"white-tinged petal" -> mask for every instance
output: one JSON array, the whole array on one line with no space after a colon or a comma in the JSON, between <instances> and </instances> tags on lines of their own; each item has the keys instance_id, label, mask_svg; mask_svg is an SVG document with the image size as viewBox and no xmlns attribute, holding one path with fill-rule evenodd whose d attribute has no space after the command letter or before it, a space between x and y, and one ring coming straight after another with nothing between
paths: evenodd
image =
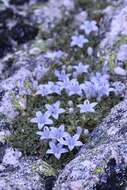
<instances>
[{"instance_id":1,"label":"white-tinged petal","mask_svg":"<svg viewBox=\"0 0 127 190\"><path fill-rule=\"evenodd\" d=\"M33 118L29 121L32 123L37 123L37 118Z\"/></svg>"}]
</instances>

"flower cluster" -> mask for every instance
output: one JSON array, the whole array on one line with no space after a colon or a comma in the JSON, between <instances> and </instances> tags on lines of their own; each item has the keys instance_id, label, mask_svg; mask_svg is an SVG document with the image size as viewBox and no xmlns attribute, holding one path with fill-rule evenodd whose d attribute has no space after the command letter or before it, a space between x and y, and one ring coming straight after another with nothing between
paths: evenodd
<instances>
[{"instance_id":1,"label":"flower cluster","mask_svg":"<svg viewBox=\"0 0 127 190\"><path fill-rule=\"evenodd\" d=\"M110 92L117 92L114 86L110 84L109 75L107 72L103 72L104 68L101 72L90 72L91 68L89 64L85 64L80 60L75 63L67 65L58 64L53 74L53 80L48 81L43 84L38 85L36 95L41 96L44 101L43 111L36 112L36 116L30 120L33 123L37 123L39 131L36 133L41 137L39 138L49 144L49 148L46 154L52 154L58 159L60 159L61 155L69 151L72 151L75 147L79 147L84 144L79 140L81 135L87 136L89 132L88 130L82 130L79 126L83 124L82 118L86 118L87 115L91 115L95 113L97 105L102 98L110 95ZM70 47L76 47L83 48L85 44L89 43L90 39L88 39L90 35L94 35L98 33L98 27L96 21L86 21L82 23L79 29L80 33L75 35L71 37ZM45 54L45 58L50 59L53 61L62 57L64 52L60 51L50 51ZM87 46L86 55L91 56L93 53L93 49L91 46ZM114 71L123 75L124 71L117 67ZM68 129L71 125L72 130Z\"/></svg>"},{"instance_id":2,"label":"flower cluster","mask_svg":"<svg viewBox=\"0 0 127 190\"><path fill-rule=\"evenodd\" d=\"M60 50L56 51L49 51L45 54L45 58L49 59L53 60L52 61L56 59L59 59L65 54Z\"/></svg>"},{"instance_id":3,"label":"flower cluster","mask_svg":"<svg viewBox=\"0 0 127 190\"><path fill-rule=\"evenodd\" d=\"M65 132L65 128L64 125L60 125L58 128L52 127L44 127L43 131L38 131L37 133L40 137L41 140L47 140L49 143L50 150L49 148L47 151L48 154L52 154L58 159L60 159L61 155L64 153L68 152L69 150L72 151L75 147L82 146L82 142L79 141L80 135L81 134L77 133L76 134L72 136L67 132Z\"/></svg>"},{"instance_id":4,"label":"flower cluster","mask_svg":"<svg viewBox=\"0 0 127 190\"><path fill-rule=\"evenodd\" d=\"M71 151L76 147L82 145L82 142L78 141L82 132L78 130L76 134L71 135L66 131L65 133L65 128L64 123L61 125L58 124L55 128L54 126L60 119L63 114L65 118L67 114L72 114L70 113L75 112L78 114L94 113L96 108L97 102L93 102L89 101L93 98L95 98L99 101L105 96L109 96L109 93L115 89L111 87L109 81L109 76L106 74L97 73L90 76L89 80L85 80L85 78L88 73L88 69L90 69L89 65L84 64L80 62L78 65L73 64L68 72L68 69L63 67L63 68L54 71L54 76L56 77L55 81L48 81L48 83L39 85L36 94L40 95L46 99L48 97L50 98L58 96L58 100L51 104L45 104L45 109L44 113L40 111L36 112L36 117L31 119L31 122L36 123L38 126L39 131L37 133L40 137L41 140L46 140L49 144L49 148L47 151L48 154L54 154L57 159L60 159L61 155L66 152ZM70 106L74 105L72 99L74 98L77 103L74 108L70 107L68 111L67 105L62 106L62 98L66 94ZM82 80L77 79L80 76L82 76ZM75 72L76 74L74 79L73 77ZM80 100L77 99L80 98ZM69 110L72 109L72 111ZM67 131L67 125L66 128Z\"/></svg>"},{"instance_id":5,"label":"flower cluster","mask_svg":"<svg viewBox=\"0 0 127 190\"><path fill-rule=\"evenodd\" d=\"M98 32L98 29L96 21L93 20L91 21L86 20L80 27L81 30L84 30L86 35L88 35L92 32Z\"/></svg>"},{"instance_id":6,"label":"flower cluster","mask_svg":"<svg viewBox=\"0 0 127 190\"><path fill-rule=\"evenodd\" d=\"M73 47L78 46L76 47L82 48L84 48L82 47L90 41L86 38L91 34L92 33L97 34L98 32L98 27L96 21L92 20L93 21L86 20L85 22L81 24L80 29L82 31L84 31L87 36L87 37L85 37L85 36L81 34L75 35L71 37L71 42L70 46ZM91 49L88 49L88 53L90 50Z\"/></svg>"}]
</instances>

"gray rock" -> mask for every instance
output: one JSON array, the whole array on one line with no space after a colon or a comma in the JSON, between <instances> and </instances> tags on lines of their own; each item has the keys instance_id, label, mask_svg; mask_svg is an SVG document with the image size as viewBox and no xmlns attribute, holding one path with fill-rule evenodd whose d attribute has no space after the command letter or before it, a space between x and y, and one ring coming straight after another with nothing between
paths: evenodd
<instances>
[{"instance_id":1,"label":"gray rock","mask_svg":"<svg viewBox=\"0 0 127 190\"><path fill-rule=\"evenodd\" d=\"M42 190L44 189L44 185L43 178L36 172L32 170L32 165L34 160L29 158L22 158L19 163L18 167L16 168L10 167L12 166L5 167L1 165L0 166L0 190L20 190Z\"/></svg>"},{"instance_id":2,"label":"gray rock","mask_svg":"<svg viewBox=\"0 0 127 190\"><path fill-rule=\"evenodd\" d=\"M118 182L118 188L121 189L126 180L127 180L125 176L120 180L118 176L118 175L126 173L127 163L127 126L127 99L113 108L111 112L108 117L104 120L102 124L96 128L94 132L91 134L91 138L87 144L83 147L75 159L70 162L59 176L55 186L54 190L92 190L102 186L102 182L104 182L103 189L108 189L108 179L113 179L112 174L117 175L113 178L117 177L120 182L116 181L115 186ZM110 186L115 189L114 183ZM126 186L127 188L127 183Z\"/></svg>"}]
</instances>

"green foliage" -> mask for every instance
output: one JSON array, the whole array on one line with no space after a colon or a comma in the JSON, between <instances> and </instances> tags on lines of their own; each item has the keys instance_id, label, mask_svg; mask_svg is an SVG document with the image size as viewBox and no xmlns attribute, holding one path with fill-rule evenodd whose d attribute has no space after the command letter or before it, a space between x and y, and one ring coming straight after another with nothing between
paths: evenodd
<instances>
[{"instance_id":1,"label":"green foliage","mask_svg":"<svg viewBox=\"0 0 127 190\"><path fill-rule=\"evenodd\" d=\"M83 8L86 9L87 7L87 10L93 10L93 6L94 8L94 10L100 9L104 9L109 3L107 3L107 0L102 0L104 1L98 0L100 1L96 0L77 0L78 5Z\"/></svg>"},{"instance_id":2,"label":"green foliage","mask_svg":"<svg viewBox=\"0 0 127 190\"><path fill-rule=\"evenodd\" d=\"M16 120L13 124L13 127L14 133L10 138L9 136L8 140L13 146L13 147L17 148L25 154L30 155L39 155L43 156L45 147L45 145L41 142L36 134L37 130L37 127L30 123L29 123L27 114L26 116L21 116L18 118Z\"/></svg>"},{"instance_id":3,"label":"green foliage","mask_svg":"<svg viewBox=\"0 0 127 190\"><path fill-rule=\"evenodd\" d=\"M117 45L119 46L123 44L126 44L127 42L127 36L123 35L119 36L119 37L117 41ZM116 44L115 45L116 47Z\"/></svg>"},{"instance_id":4,"label":"green foliage","mask_svg":"<svg viewBox=\"0 0 127 190\"><path fill-rule=\"evenodd\" d=\"M113 95L111 95L108 97L103 98L101 102L97 105L96 110L96 112L95 113L87 114L84 119L84 122L82 127L93 130L97 125L101 123L103 118L105 118L110 111L113 106L117 104L120 100L120 97L116 96L112 94Z\"/></svg>"}]
</instances>

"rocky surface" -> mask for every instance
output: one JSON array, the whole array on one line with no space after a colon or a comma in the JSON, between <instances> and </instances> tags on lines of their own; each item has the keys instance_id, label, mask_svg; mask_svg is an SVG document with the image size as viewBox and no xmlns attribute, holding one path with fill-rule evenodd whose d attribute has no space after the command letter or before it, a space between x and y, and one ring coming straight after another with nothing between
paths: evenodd
<instances>
[{"instance_id":1,"label":"rocky surface","mask_svg":"<svg viewBox=\"0 0 127 190\"><path fill-rule=\"evenodd\" d=\"M126 158L127 152L127 127L126 129L127 121L126 117L127 111L127 99L112 109L112 110L109 116L105 119L103 123L95 129L91 136L90 142L85 145L81 150L75 159L68 164L60 175L54 189L60 190L69 189L75 190L76 188L80 190L105 189L109 190L112 189L116 190L121 189L125 190L127 186L126 181L127 183L127 162Z\"/></svg>"},{"instance_id":2,"label":"rocky surface","mask_svg":"<svg viewBox=\"0 0 127 190\"><path fill-rule=\"evenodd\" d=\"M88 143L85 144L81 150L74 160L71 161L60 174L56 183L54 190L126 190L127 186L127 130L127 101L125 96L125 100L113 108L106 119L93 131L90 138ZM126 65L127 52L126 51L126 14L127 6L126 1L123 2L123 4L115 9L113 7L109 7L104 10L105 15L105 27L111 21L110 27L107 32L99 47L99 57L103 58L105 65L110 65L113 69L115 65L120 66ZM102 26L102 32L103 30L103 24Z\"/></svg>"},{"instance_id":3,"label":"rocky surface","mask_svg":"<svg viewBox=\"0 0 127 190\"><path fill-rule=\"evenodd\" d=\"M52 189L55 177L54 172L50 172L51 168L36 157L26 157L18 150L11 147L7 142L7 138L11 135L13 130L11 123L26 107L27 95L34 93L38 84L38 81L48 72L50 63L44 56L44 53L53 41L53 39L45 40L45 36L43 39L43 33L49 34L52 29L59 23L64 16L64 14L68 15L74 8L74 2L66 0L59 3L53 0L49 1L48 0L38 1L26 1L10 0L9 6L6 0L5 7L0 1L0 36L3 36L0 40L0 114L1 112L0 119L0 190L35 190ZM40 163L38 167L41 166L43 171L38 170L35 163Z\"/></svg>"},{"instance_id":4,"label":"rocky surface","mask_svg":"<svg viewBox=\"0 0 127 190\"><path fill-rule=\"evenodd\" d=\"M19 127L19 121L14 127L13 122L17 121L20 114L24 117L29 108L27 107L28 95L34 95L39 82L51 72L53 59L52 61L46 58L45 54L51 47L55 47L57 38L62 38L64 31L66 36L66 30L61 31L58 27L56 33L54 30L57 25L63 26L63 19L69 18L72 22L72 27L79 27L83 20L87 19L91 12L87 11L87 7L89 10L89 2L85 4L85 9L77 8L76 1L70 0L60 0L59 2L55 0L45 0L41 1L37 0L11 0L8 7L8 3L0 7L0 34L2 37L0 40L0 190L51 190L56 179L57 172L49 165L38 156L26 156L18 149L12 148L8 139L19 128L19 134L23 134L23 130L27 130L27 124L21 129L22 125ZM106 118L92 133L87 143L82 148L74 160L71 161L60 174L55 185L54 190L126 190L127 186L127 126L127 114L126 85L126 72L121 71L123 75L121 79L117 82L118 96L122 91L125 100L113 108ZM127 53L127 1L111 1L105 0L106 4L111 4L102 10L99 5L99 10L92 10L95 18L98 20L98 24L100 28L100 44L96 51L98 56L93 59L103 61L106 70L108 65L112 71L117 65L126 69ZM66 50L66 47L56 47L56 49ZM26 147L29 147L30 142L26 139ZM59 58L54 62L60 64ZM65 52L63 58L67 56L68 52ZM26 136L22 138L21 145L24 140ZM35 146L31 139L31 146ZM80 0L82 6L84 2ZM72 14L74 18L72 20ZM61 41L59 43L64 44Z\"/></svg>"}]
</instances>

